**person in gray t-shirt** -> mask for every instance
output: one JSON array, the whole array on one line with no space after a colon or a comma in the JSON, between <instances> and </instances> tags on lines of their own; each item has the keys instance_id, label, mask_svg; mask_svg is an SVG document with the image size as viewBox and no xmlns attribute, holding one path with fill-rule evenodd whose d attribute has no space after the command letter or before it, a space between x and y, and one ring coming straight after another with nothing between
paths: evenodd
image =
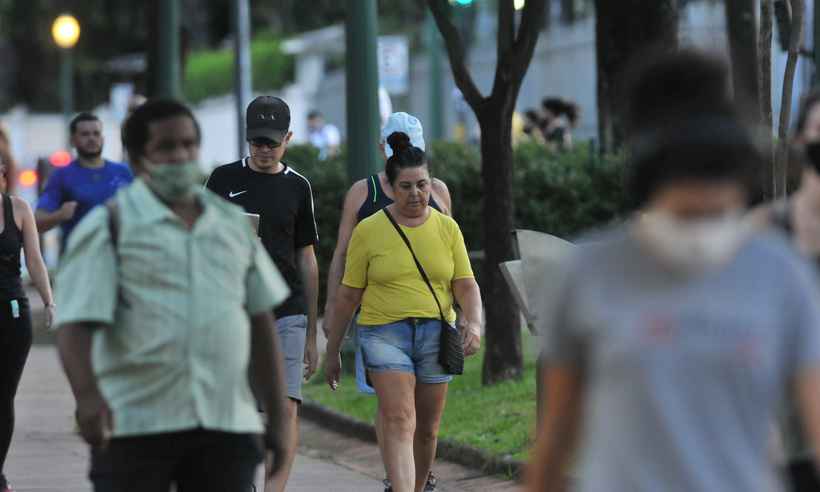
<instances>
[{"instance_id":1,"label":"person in gray t-shirt","mask_svg":"<svg viewBox=\"0 0 820 492\"><path fill-rule=\"evenodd\" d=\"M576 441L579 446L573 487L582 492L769 491L781 489L768 450L775 413L785 398L795 395L806 430L815 443L820 442L820 312L817 302L818 291L809 268L779 236L755 234L753 226L740 218L749 201L762 157L735 112L727 92L726 71L722 63L689 51L654 60L632 83L629 115L632 170L629 191L641 213L579 248L570 265L554 311L538 320L544 335L546 407L530 476L530 491L561 490Z\"/></svg>"}]
</instances>

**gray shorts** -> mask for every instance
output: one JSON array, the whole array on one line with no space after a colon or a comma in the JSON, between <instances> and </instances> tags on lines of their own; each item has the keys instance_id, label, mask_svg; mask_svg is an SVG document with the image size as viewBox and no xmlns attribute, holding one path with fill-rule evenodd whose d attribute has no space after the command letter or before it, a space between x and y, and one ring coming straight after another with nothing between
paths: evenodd
<instances>
[{"instance_id":1,"label":"gray shorts","mask_svg":"<svg viewBox=\"0 0 820 492\"><path fill-rule=\"evenodd\" d=\"M302 402L302 384L304 376L304 354L306 339L307 315L293 315L277 319L276 323L282 352L284 357L285 375L287 387L287 397Z\"/></svg>"}]
</instances>

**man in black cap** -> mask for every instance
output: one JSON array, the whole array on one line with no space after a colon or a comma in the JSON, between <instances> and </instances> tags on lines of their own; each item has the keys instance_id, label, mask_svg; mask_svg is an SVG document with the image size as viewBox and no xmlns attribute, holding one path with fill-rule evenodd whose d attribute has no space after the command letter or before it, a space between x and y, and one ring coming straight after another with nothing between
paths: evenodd
<instances>
[{"instance_id":1,"label":"man in black cap","mask_svg":"<svg viewBox=\"0 0 820 492\"><path fill-rule=\"evenodd\" d=\"M254 214L259 216L258 235L291 289L292 296L275 310L282 349L285 359L288 398L286 416L292 436L285 465L266 485L266 491L284 491L298 444L298 405L301 401L301 384L315 373L318 363L316 333L318 289L318 269L314 249L318 241L311 185L307 179L281 160L292 137L289 107L281 98L261 96L251 102L246 111L246 133L250 148L250 156L236 162L217 167L206 184L209 189L228 200L243 207L248 214Z\"/></svg>"}]
</instances>

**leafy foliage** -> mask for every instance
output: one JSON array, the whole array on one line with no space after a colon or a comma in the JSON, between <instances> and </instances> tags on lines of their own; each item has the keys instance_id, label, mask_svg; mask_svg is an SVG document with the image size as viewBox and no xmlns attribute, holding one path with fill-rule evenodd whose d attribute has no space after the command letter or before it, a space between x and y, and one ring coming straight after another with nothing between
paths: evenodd
<instances>
[{"instance_id":1,"label":"leafy foliage","mask_svg":"<svg viewBox=\"0 0 820 492\"><path fill-rule=\"evenodd\" d=\"M580 145L572 152L554 153L537 144L522 144L515 149L514 197L516 210L514 227L538 230L569 239L586 229L605 224L622 214L626 210L622 173L622 159L618 156L599 157L589 146ZM442 141L433 143L430 160L431 173L445 182L451 193L455 218L462 230L469 250L475 251L483 248L481 231L483 194L480 173L480 155L474 146ZM322 281L325 279L335 245L343 201L350 184L347 177L344 150L338 157L325 161L318 161L318 151L308 146L290 146L285 157L286 161L311 180L320 239L317 251Z\"/></svg>"},{"instance_id":2,"label":"leafy foliage","mask_svg":"<svg viewBox=\"0 0 820 492\"><path fill-rule=\"evenodd\" d=\"M234 54L232 48L215 51L198 51L191 54L188 59L183 87L183 91L188 102L196 103L209 97L227 94L234 88ZM279 89L293 77L293 58L281 51L281 42L277 39L262 36L251 43L251 63L253 75L253 86L256 90Z\"/></svg>"}]
</instances>

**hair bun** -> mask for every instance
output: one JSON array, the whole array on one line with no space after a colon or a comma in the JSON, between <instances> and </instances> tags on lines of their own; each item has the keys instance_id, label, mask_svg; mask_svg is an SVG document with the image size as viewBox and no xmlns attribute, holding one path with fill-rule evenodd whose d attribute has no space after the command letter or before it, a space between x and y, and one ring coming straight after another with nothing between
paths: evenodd
<instances>
[{"instance_id":1,"label":"hair bun","mask_svg":"<svg viewBox=\"0 0 820 492\"><path fill-rule=\"evenodd\" d=\"M388 136L387 141L394 154L402 153L408 150L412 147L411 143L410 138L406 133L400 132L394 132Z\"/></svg>"}]
</instances>

